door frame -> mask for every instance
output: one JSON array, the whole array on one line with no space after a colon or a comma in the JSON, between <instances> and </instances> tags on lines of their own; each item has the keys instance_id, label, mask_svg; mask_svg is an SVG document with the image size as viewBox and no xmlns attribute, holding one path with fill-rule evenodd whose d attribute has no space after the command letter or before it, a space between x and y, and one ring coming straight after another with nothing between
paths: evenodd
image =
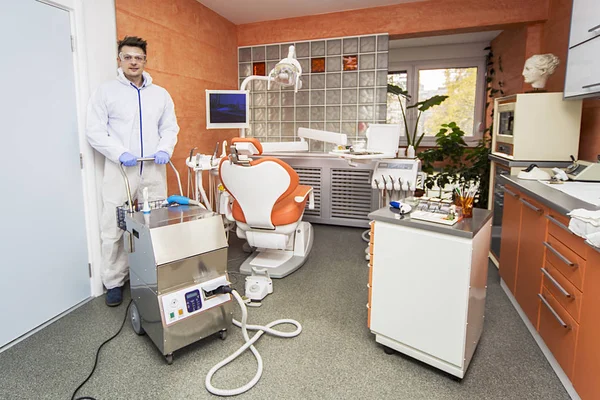
<instances>
[{"instance_id":1,"label":"door frame","mask_svg":"<svg viewBox=\"0 0 600 400\"><path fill-rule=\"evenodd\" d=\"M91 296L96 297L105 293L100 274L101 257L100 220L102 203L101 196L101 186L103 174L104 157L89 145L86 135L86 122L87 106L90 96L99 84L116 76L117 64L116 60L117 48L116 15L115 0L100 0L88 1L80 0L34 0L67 11L70 15L76 95L79 146L81 155L85 222L87 239L88 261L91 273L90 282Z\"/></svg>"}]
</instances>

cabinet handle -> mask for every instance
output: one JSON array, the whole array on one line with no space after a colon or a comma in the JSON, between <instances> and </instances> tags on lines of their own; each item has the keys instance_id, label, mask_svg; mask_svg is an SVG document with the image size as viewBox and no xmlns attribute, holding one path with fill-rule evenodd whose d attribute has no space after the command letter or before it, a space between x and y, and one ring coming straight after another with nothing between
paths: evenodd
<instances>
[{"instance_id":1,"label":"cabinet handle","mask_svg":"<svg viewBox=\"0 0 600 400\"><path fill-rule=\"evenodd\" d=\"M550 215L546 215L546 217L549 221L553 223L559 227L573 235L576 235L571 231L570 231L568 227L562 223L552 216Z\"/></svg>"},{"instance_id":2,"label":"cabinet handle","mask_svg":"<svg viewBox=\"0 0 600 400\"><path fill-rule=\"evenodd\" d=\"M550 244L547 242L543 242L544 245L566 264L571 267L577 267L577 264L576 264L572 262L564 256Z\"/></svg>"},{"instance_id":3,"label":"cabinet handle","mask_svg":"<svg viewBox=\"0 0 600 400\"><path fill-rule=\"evenodd\" d=\"M513 192L505 187L504 190L505 192L514 197L517 199L521 198L520 197L519 195Z\"/></svg>"},{"instance_id":4,"label":"cabinet handle","mask_svg":"<svg viewBox=\"0 0 600 400\"><path fill-rule=\"evenodd\" d=\"M586 89L598 86L600 86L600 81L599 83L591 84L583 86L582 85L582 89Z\"/></svg>"},{"instance_id":5,"label":"cabinet handle","mask_svg":"<svg viewBox=\"0 0 600 400\"><path fill-rule=\"evenodd\" d=\"M566 291L551 275L545 268L541 268L542 273L546 276L563 295L568 298L571 298L571 294Z\"/></svg>"},{"instance_id":6,"label":"cabinet handle","mask_svg":"<svg viewBox=\"0 0 600 400\"><path fill-rule=\"evenodd\" d=\"M543 210L534 206L534 205L522 198L518 199L526 206L531 209L533 210L540 215L543 214Z\"/></svg>"},{"instance_id":7,"label":"cabinet handle","mask_svg":"<svg viewBox=\"0 0 600 400\"><path fill-rule=\"evenodd\" d=\"M598 25L594 27L589 29L588 32L591 33L600 29L600 25Z\"/></svg>"},{"instance_id":8,"label":"cabinet handle","mask_svg":"<svg viewBox=\"0 0 600 400\"><path fill-rule=\"evenodd\" d=\"M553 314L555 318L563 328L567 329L571 329L571 327L563 321L561 317L558 314L551 306L547 301L542 294L538 294L538 296L551 313Z\"/></svg>"}]
</instances>

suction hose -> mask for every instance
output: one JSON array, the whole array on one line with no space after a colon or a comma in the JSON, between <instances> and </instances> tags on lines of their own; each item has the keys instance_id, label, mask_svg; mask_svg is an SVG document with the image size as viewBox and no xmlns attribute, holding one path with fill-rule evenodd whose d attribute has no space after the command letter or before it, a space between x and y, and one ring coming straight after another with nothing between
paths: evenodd
<instances>
[{"instance_id":1,"label":"suction hose","mask_svg":"<svg viewBox=\"0 0 600 400\"><path fill-rule=\"evenodd\" d=\"M281 319L271 322L265 326L255 325L247 325L247 308L245 302L237 291L227 287L226 291L231 293L235 298L239 305L242 312L242 322L233 319L233 324L241 328L245 342L237 351L213 367L206 376L205 385L208 391L213 394L220 396L233 396L241 394L249 390L256 385L262 375L263 369L263 360L253 344L265 333L284 338L290 338L298 336L302 330L300 323L292 319ZM245 385L235 389L219 389L214 387L211 382L214 375L219 369L228 364L249 348L257 360L257 371L254 377ZM284 332L271 328L280 324L290 324L296 326L297 329L291 332ZM256 330L256 333L251 339L248 334L248 330Z\"/></svg>"}]
</instances>

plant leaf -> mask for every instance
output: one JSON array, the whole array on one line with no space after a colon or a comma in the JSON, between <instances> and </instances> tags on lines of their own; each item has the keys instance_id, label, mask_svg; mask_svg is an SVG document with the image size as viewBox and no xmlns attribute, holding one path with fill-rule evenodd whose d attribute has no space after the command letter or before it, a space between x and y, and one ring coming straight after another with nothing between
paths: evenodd
<instances>
[{"instance_id":1,"label":"plant leaf","mask_svg":"<svg viewBox=\"0 0 600 400\"><path fill-rule=\"evenodd\" d=\"M387 87L387 92L395 95L402 96L408 99L412 98L411 97L406 90L403 89L398 86L390 84L388 84Z\"/></svg>"},{"instance_id":2,"label":"plant leaf","mask_svg":"<svg viewBox=\"0 0 600 400\"><path fill-rule=\"evenodd\" d=\"M445 101L449 96L441 95L435 95L430 98L407 107L408 108L413 108L417 107L419 111L423 112L437 105L439 105Z\"/></svg>"}]
</instances>

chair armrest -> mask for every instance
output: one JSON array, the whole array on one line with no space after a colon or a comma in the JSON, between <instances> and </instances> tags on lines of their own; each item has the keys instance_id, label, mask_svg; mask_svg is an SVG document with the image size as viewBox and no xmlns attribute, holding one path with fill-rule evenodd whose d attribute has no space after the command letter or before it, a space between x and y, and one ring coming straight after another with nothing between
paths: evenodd
<instances>
[{"instance_id":1,"label":"chair armrest","mask_svg":"<svg viewBox=\"0 0 600 400\"><path fill-rule=\"evenodd\" d=\"M301 203L305 201L307 196L309 196L309 209L314 209L314 192L312 187L304 185L300 185L296 190L294 194L295 194L294 200L298 203Z\"/></svg>"}]
</instances>

